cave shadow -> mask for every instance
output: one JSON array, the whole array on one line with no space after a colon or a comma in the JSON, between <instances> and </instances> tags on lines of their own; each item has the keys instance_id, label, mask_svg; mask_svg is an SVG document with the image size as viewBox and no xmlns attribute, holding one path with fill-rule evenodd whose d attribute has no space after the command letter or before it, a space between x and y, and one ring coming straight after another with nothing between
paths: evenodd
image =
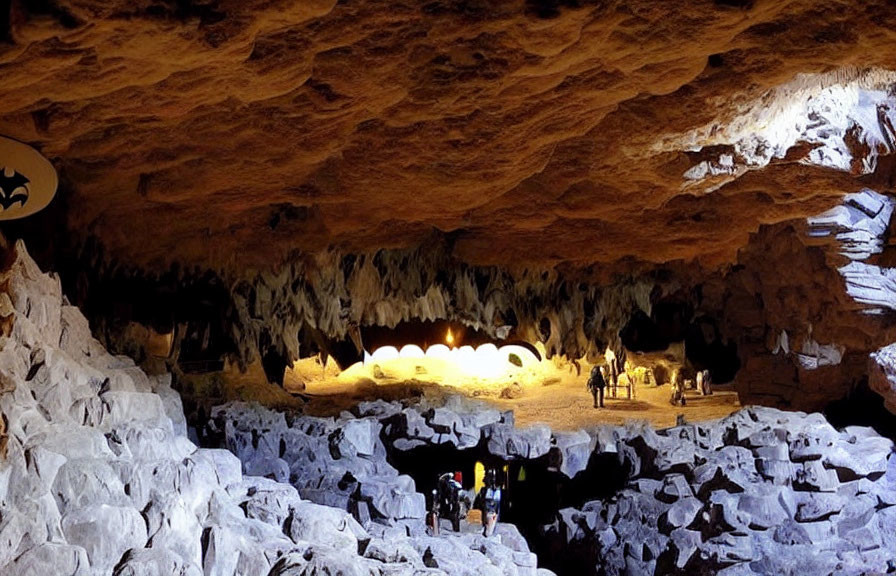
<instances>
[{"instance_id":1,"label":"cave shadow","mask_svg":"<svg viewBox=\"0 0 896 576\"><path fill-rule=\"evenodd\" d=\"M616 453L592 453L584 470L570 478L559 471L562 461L560 449L555 446L546 454L538 458L506 460L488 453L484 439L476 447L460 450L449 444L427 444L404 451L394 448L389 438L383 436L389 463L401 473L413 477L418 491L426 496L428 509L440 473L461 471L463 489L471 491L474 487L474 470L477 463L504 471L500 479L504 487L499 521L514 524L526 539L532 552L537 555L539 566L553 571L559 576L598 575L600 558L591 538L567 543L565 531L558 521L558 511L567 507L581 508L586 502L610 498L624 487L629 477L629 471Z\"/></svg>"},{"instance_id":2,"label":"cave shadow","mask_svg":"<svg viewBox=\"0 0 896 576\"><path fill-rule=\"evenodd\" d=\"M841 429L847 426L865 426L873 428L877 433L896 441L896 416L886 408L882 397L870 388L866 379L862 381L842 399L830 403L824 408L823 413L829 423L837 429Z\"/></svg>"}]
</instances>

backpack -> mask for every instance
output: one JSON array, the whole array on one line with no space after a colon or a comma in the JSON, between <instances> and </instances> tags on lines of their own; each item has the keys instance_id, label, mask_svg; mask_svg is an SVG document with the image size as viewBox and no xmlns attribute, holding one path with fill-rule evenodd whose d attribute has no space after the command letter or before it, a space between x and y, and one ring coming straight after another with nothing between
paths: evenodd
<instances>
[{"instance_id":1,"label":"backpack","mask_svg":"<svg viewBox=\"0 0 896 576\"><path fill-rule=\"evenodd\" d=\"M605 387L605 383L599 367L600 366L593 366L589 379L587 383L589 390L599 389Z\"/></svg>"}]
</instances>

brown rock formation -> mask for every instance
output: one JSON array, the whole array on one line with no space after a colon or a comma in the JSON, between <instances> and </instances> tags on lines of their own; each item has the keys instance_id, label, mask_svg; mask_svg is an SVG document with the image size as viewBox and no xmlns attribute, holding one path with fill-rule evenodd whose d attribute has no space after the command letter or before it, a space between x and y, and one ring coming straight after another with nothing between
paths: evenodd
<instances>
[{"instance_id":1,"label":"brown rock formation","mask_svg":"<svg viewBox=\"0 0 896 576\"><path fill-rule=\"evenodd\" d=\"M203 0L15 0L0 22L0 65L3 71L0 132L41 148L62 175L68 250L96 238L105 251L82 250L80 263L92 268L63 278L80 304L100 276L112 286L152 285L107 307L99 317L116 315L167 331L182 321L245 362L258 350L293 358L302 340L343 339L351 326L441 316L494 331L496 315L513 311L521 334L546 339L556 351L586 352L595 340L610 341L636 309L648 314L653 303L673 294L695 315L708 315L745 360L743 390L776 403L816 406L865 373L867 356L890 333L886 317L857 319L857 305L845 293L833 252L805 239L803 223L865 185L887 194L894 184L896 16L888 1L846 2L692 0L671 5L651 1L437 0L430 2ZM808 375L771 352L781 330L808 346L843 347L842 361ZM161 315L170 286L187 279L196 297ZM551 334L534 335L543 317Z\"/></svg>"},{"instance_id":2,"label":"brown rock formation","mask_svg":"<svg viewBox=\"0 0 896 576\"><path fill-rule=\"evenodd\" d=\"M422 3L147 0L141 2L60 0L35 3L15 0L0 53L4 71L0 131L39 146L55 162L72 190L70 229L99 235L117 258L144 265L171 261L264 268L296 249L311 253L332 246L355 252L377 247L412 246L433 229L457 233L457 254L469 262L499 264L520 260L537 265L608 263L627 257L652 262L698 258L709 263L729 262L757 225L818 213L855 184L839 173L792 163L809 151L797 145L782 165L730 180L710 195L688 185L682 175L705 158L687 151L710 142L740 115L796 76L842 69L841 81L855 77L854 67L896 69L895 17L887 1L815 3L808 2L692 1L669 6L643 0L627 2L576 2L541 0L488 3L453 0ZM831 84L828 77L804 80L800 86Z\"/></svg>"}]
</instances>

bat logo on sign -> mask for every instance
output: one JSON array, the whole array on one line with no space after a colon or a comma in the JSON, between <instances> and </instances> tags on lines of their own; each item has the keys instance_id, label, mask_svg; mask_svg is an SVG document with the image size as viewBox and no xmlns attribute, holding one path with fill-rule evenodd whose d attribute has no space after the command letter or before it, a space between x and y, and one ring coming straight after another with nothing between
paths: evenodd
<instances>
[{"instance_id":1,"label":"bat logo on sign","mask_svg":"<svg viewBox=\"0 0 896 576\"><path fill-rule=\"evenodd\" d=\"M28 185L31 181L20 173L14 170L12 176L8 176L5 167L0 168L0 206L5 210L11 208L17 201L23 208L29 197L29 190Z\"/></svg>"}]
</instances>

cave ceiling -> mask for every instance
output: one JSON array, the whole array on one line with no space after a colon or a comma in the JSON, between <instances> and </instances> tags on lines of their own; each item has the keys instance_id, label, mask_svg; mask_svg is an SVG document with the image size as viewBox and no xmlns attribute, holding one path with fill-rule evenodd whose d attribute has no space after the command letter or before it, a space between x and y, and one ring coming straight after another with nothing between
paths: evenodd
<instances>
[{"instance_id":1,"label":"cave ceiling","mask_svg":"<svg viewBox=\"0 0 896 576\"><path fill-rule=\"evenodd\" d=\"M467 263L585 268L623 262L696 261L709 267L730 263L760 225L802 219L836 206L843 194L888 179L876 158L893 152L887 98L870 105L877 118L827 118L824 98L847 100L858 91L891 96L896 66L896 14L889 1L725 0L684 2L557 0L489 2L478 0L391 1L165 0L13 0L0 42L0 132L33 145L50 158L60 173L70 232L97 237L116 259L152 269L178 260L191 265L240 269L272 267L291 254L413 247L436 233L450 239L454 255Z\"/></svg>"}]
</instances>

